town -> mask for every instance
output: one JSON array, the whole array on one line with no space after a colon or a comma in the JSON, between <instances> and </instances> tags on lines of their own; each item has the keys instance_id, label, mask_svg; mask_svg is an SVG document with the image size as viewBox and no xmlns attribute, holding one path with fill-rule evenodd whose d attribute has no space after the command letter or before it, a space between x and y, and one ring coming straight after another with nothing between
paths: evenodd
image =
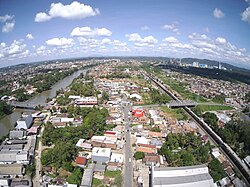
<instances>
[{"instance_id":1,"label":"town","mask_svg":"<svg viewBox=\"0 0 250 187\"><path fill-rule=\"evenodd\" d=\"M248 137L249 127L241 124L243 119L249 124L249 117L241 111L249 106L249 85L242 83L232 83L228 81L218 80L173 71L169 69L160 69L150 61L128 58L113 58L111 59L91 59L61 62L56 62L28 67L21 70L11 70L1 74L1 81L7 83L2 94L1 100L8 105L29 99L20 100L15 89L23 89L26 94L34 96L47 89L36 92L40 85L35 80L37 75L43 76L49 73L58 77L57 72L63 73L68 72L54 83L80 70L84 70L64 88L56 91L56 95L51 98L46 98L46 104L38 106L30 106L33 110L24 110L15 125L2 140L0 148L0 186L44 186L53 187L122 186L154 186L232 186L239 187L248 185L250 170L250 145ZM237 157L243 169L239 167L214 139L183 107L187 107L184 101L192 101L191 111L204 123L208 125L209 130L217 134ZM165 93L163 89L167 89L182 102L183 106L176 105L171 96ZM12 76L21 72L20 77ZM24 81L28 78L31 82Z\"/></svg>"}]
</instances>

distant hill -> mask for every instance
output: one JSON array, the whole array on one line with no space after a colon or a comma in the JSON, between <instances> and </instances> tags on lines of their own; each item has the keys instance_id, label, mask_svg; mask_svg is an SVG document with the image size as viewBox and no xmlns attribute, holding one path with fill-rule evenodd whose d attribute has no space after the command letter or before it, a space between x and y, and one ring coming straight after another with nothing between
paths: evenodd
<instances>
[{"instance_id":1,"label":"distant hill","mask_svg":"<svg viewBox=\"0 0 250 187\"><path fill-rule=\"evenodd\" d=\"M182 63L192 64L194 62L199 62L201 64L207 64L209 66L218 66L219 62L219 61L205 59L191 58L182 58ZM241 71L245 72L250 73L250 70L243 68L238 67L236 66L221 62L221 65L226 68L229 69L240 71L243 72Z\"/></svg>"}]
</instances>

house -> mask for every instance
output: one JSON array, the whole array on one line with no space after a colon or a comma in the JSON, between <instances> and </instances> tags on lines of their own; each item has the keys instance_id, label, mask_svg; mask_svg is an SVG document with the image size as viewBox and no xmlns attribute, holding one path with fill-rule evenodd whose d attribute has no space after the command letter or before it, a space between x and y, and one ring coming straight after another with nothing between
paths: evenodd
<instances>
[{"instance_id":1,"label":"house","mask_svg":"<svg viewBox=\"0 0 250 187\"><path fill-rule=\"evenodd\" d=\"M87 164L88 160L88 159L84 157L78 157L80 156L76 157L76 158L75 162L80 166L85 166Z\"/></svg>"},{"instance_id":2,"label":"house","mask_svg":"<svg viewBox=\"0 0 250 187\"><path fill-rule=\"evenodd\" d=\"M159 166L160 164L160 156L156 154L153 154L147 153L143 159L143 164L144 162L147 166L151 166L153 164L155 166Z\"/></svg>"},{"instance_id":3,"label":"house","mask_svg":"<svg viewBox=\"0 0 250 187\"><path fill-rule=\"evenodd\" d=\"M3 187L9 187L10 185L10 179L6 178L0 178L0 186Z\"/></svg>"},{"instance_id":4,"label":"house","mask_svg":"<svg viewBox=\"0 0 250 187\"><path fill-rule=\"evenodd\" d=\"M25 117L23 117L18 120L17 119L17 124L16 129L29 129L31 127L33 120L32 115L28 115Z\"/></svg>"},{"instance_id":5,"label":"house","mask_svg":"<svg viewBox=\"0 0 250 187\"><path fill-rule=\"evenodd\" d=\"M106 148L94 147L92 151L92 161L95 162L108 163L110 159L111 153L111 148Z\"/></svg>"},{"instance_id":6,"label":"house","mask_svg":"<svg viewBox=\"0 0 250 187\"><path fill-rule=\"evenodd\" d=\"M11 130L9 133L9 139L21 139L26 138L26 131L24 130L13 129L15 130Z\"/></svg>"},{"instance_id":7,"label":"house","mask_svg":"<svg viewBox=\"0 0 250 187\"><path fill-rule=\"evenodd\" d=\"M92 97L83 97L75 100L75 104L82 106L80 105L86 105L91 106L99 104L98 103L97 97L90 96Z\"/></svg>"},{"instance_id":8,"label":"house","mask_svg":"<svg viewBox=\"0 0 250 187\"><path fill-rule=\"evenodd\" d=\"M133 109L132 112L132 116L138 117L139 118L144 116L144 110L142 109Z\"/></svg>"},{"instance_id":9,"label":"house","mask_svg":"<svg viewBox=\"0 0 250 187\"><path fill-rule=\"evenodd\" d=\"M122 154L116 153L112 153L111 155L110 162L112 162L123 163L124 155Z\"/></svg>"},{"instance_id":10,"label":"house","mask_svg":"<svg viewBox=\"0 0 250 187\"><path fill-rule=\"evenodd\" d=\"M0 177L4 177L13 176L13 177L18 176L23 176L25 172L25 170L22 165L23 164L0 164Z\"/></svg>"},{"instance_id":11,"label":"house","mask_svg":"<svg viewBox=\"0 0 250 187\"><path fill-rule=\"evenodd\" d=\"M136 98L138 100L142 100L142 96L141 96L138 94L134 93L129 96L131 98Z\"/></svg>"}]
</instances>

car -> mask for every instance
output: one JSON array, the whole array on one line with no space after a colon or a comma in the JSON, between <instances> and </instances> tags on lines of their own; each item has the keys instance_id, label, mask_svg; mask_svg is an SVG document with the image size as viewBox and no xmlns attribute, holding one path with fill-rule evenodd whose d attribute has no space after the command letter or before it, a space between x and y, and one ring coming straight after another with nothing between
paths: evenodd
<instances>
[{"instance_id":1,"label":"car","mask_svg":"<svg viewBox=\"0 0 250 187\"><path fill-rule=\"evenodd\" d=\"M129 162L131 162L131 158L129 158Z\"/></svg>"}]
</instances>

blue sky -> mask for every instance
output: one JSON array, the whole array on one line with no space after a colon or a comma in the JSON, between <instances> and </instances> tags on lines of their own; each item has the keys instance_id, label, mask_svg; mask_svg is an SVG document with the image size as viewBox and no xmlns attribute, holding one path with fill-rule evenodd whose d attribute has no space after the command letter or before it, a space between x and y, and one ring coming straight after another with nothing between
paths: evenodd
<instances>
[{"instance_id":1,"label":"blue sky","mask_svg":"<svg viewBox=\"0 0 250 187\"><path fill-rule=\"evenodd\" d=\"M102 56L139 56L143 55L146 56L187 57L207 58L231 63L243 67L250 68L250 0L132 0L94 0L62 1L48 0L44 1L24 0L0 0L0 67L23 63L33 62L52 59L75 57Z\"/></svg>"}]
</instances>

